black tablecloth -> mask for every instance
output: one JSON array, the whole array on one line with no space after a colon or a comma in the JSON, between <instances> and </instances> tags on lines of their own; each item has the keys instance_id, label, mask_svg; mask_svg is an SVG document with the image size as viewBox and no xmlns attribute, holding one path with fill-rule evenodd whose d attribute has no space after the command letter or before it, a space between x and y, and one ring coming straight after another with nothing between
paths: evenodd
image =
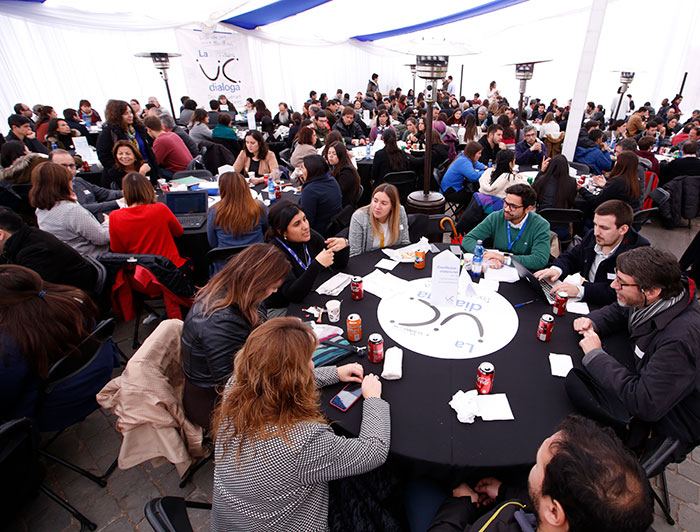
<instances>
[{"instance_id":1,"label":"black tablecloth","mask_svg":"<svg viewBox=\"0 0 700 532\"><path fill-rule=\"evenodd\" d=\"M569 314L556 318L552 341L544 343L535 338L540 315L551 312L551 306L541 301L516 309L519 325L517 334L506 347L488 356L465 360L447 360L428 357L412 352L409 346L403 346L403 379L396 381L383 381L383 396L391 405L391 452L400 456L431 465L476 468L490 468L526 465L534 462L537 450L542 441L553 433L556 426L573 408L565 392L562 379L551 375L548 356L550 352L571 354L576 366L580 366L581 351L577 344L579 337L572 329L572 322L579 315ZM511 421L483 421L479 418L472 424L461 424L448 403L457 391L474 389L478 364L488 360L496 366L493 393L506 393L515 418ZM369 335L377 331L383 335L385 350L396 345L379 325L376 312L379 299L366 291L363 301L352 301L349 286L337 297L342 300L340 325L345 329L345 320L350 313L359 313L362 319L362 341L357 345L365 345ZM322 393L322 407L328 418L352 434L358 434L362 409L360 401L344 414L328 404L343 385L339 384L324 389ZM523 281L513 284L500 283L499 293L515 304L533 299L536 293ZM358 275L369 275L378 260L386 255L376 251L352 258L344 271ZM391 273L401 278L412 280L430 276L433 253L427 253L425 270L417 270L410 264L399 264ZM290 305L289 315L303 316L301 309L314 304L322 306L330 297L311 293L300 305ZM366 373L381 374L383 364L370 364L366 357L358 358L353 355L338 363L361 362ZM333 272L324 272L318 281L318 285L331 276Z\"/></svg>"}]
</instances>

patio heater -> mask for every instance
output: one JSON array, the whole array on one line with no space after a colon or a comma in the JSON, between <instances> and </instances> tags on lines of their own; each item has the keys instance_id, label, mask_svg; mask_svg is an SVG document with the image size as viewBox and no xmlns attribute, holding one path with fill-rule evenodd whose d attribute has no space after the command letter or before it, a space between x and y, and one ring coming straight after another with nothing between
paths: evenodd
<instances>
[{"instance_id":1,"label":"patio heater","mask_svg":"<svg viewBox=\"0 0 700 532\"><path fill-rule=\"evenodd\" d=\"M177 116L175 113L170 90L168 80L168 76L167 71L170 67L170 63L169 58L174 57L180 57L181 53L150 52L136 53L134 57L142 57L151 58L155 67L159 72L165 83L167 94L173 118Z\"/></svg>"},{"instance_id":2,"label":"patio heater","mask_svg":"<svg viewBox=\"0 0 700 532\"><path fill-rule=\"evenodd\" d=\"M414 191L408 196L407 205L409 211L414 213L437 214L443 213L445 200L441 193L430 191L431 165L431 143L433 115L433 105L437 96L437 81L446 77L449 57L445 55L416 55L416 69L418 77L427 80L425 101L427 105L425 138L426 142L423 183L423 190Z\"/></svg>"},{"instance_id":3,"label":"patio heater","mask_svg":"<svg viewBox=\"0 0 700 532\"><path fill-rule=\"evenodd\" d=\"M621 85L618 89L619 96L615 112L612 119L614 122L617 118L624 95L628 89L634 78L636 72L631 72L622 71L620 74L620 81Z\"/></svg>"},{"instance_id":4,"label":"patio heater","mask_svg":"<svg viewBox=\"0 0 700 532\"><path fill-rule=\"evenodd\" d=\"M411 72L413 84L413 89L414 99L415 97L416 79L417 73L416 64L409 64L405 66L409 66Z\"/></svg>"},{"instance_id":5,"label":"patio heater","mask_svg":"<svg viewBox=\"0 0 700 532\"><path fill-rule=\"evenodd\" d=\"M552 60L544 60L540 61L537 61L521 63L515 63L515 71L516 79L520 81L519 92L518 114L517 118L521 120L524 106L524 93L525 95L527 81L532 79L534 71L534 64L542 62L547 62ZM515 142L519 142L520 129L516 127L516 135Z\"/></svg>"}]
</instances>

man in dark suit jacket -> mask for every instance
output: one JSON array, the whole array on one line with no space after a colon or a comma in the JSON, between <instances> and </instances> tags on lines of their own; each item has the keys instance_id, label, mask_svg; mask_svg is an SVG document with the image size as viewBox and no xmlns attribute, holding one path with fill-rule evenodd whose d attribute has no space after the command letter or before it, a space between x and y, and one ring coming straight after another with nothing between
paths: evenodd
<instances>
[{"instance_id":1,"label":"man in dark suit jacket","mask_svg":"<svg viewBox=\"0 0 700 532\"><path fill-rule=\"evenodd\" d=\"M36 134L31 127L32 123L30 119L22 115L13 114L8 119L8 123L10 130L6 138L6 141L16 140L24 143L31 152L48 154L50 150L36 138Z\"/></svg>"},{"instance_id":2,"label":"man in dark suit jacket","mask_svg":"<svg viewBox=\"0 0 700 532\"><path fill-rule=\"evenodd\" d=\"M34 227L24 224L18 215L8 208L0 207L0 263L20 265L36 271L44 281L74 286L92 294L96 287L98 274L96 268L71 247L59 240L51 234Z\"/></svg>"},{"instance_id":3,"label":"man in dark suit jacket","mask_svg":"<svg viewBox=\"0 0 700 532\"><path fill-rule=\"evenodd\" d=\"M634 248L651 244L631 227L633 220L633 211L630 205L620 200L608 200L597 207L594 217L594 228L588 232L580 243L557 258L549 268L538 271L534 275L539 279L544 278L553 283L568 275L579 272L586 281L582 285L560 282L554 285L552 292L566 292L570 297L584 302L605 305L614 303L616 299L615 291L610 285L615 276L616 259L621 253Z\"/></svg>"},{"instance_id":4,"label":"man in dark suit jacket","mask_svg":"<svg viewBox=\"0 0 700 532\"><path fill-rule=\"evenodd\" d=\"M700 160L697 156L698 146L698 142L694 140L690 140L685 142L682 147L682 158L673 160L666 165L661 167L659 179L660 184L664 184L676 177L688 175L693 176L700 176Z\"/></svg>"}]
</instances>

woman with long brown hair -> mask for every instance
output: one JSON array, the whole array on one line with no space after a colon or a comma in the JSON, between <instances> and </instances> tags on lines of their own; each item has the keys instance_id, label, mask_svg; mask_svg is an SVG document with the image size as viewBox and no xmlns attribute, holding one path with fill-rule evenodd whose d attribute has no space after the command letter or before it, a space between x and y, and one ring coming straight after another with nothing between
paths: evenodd
<instances>
[{"instance_id":1,"label":"woman with long brown hair","mask_svg":"<svg viewBox=\"0 0 700 532\"><path fill-rule=\"evenodd\" d=\"M249 187L242 175L235 172L226 172L220 176L218 183L221 200L212 206L208 211L207 234L209 245L213 248L237 246L243 246L264 242L264 234L267 229L267 212L263 203L255 199L251 196ZM215 271L219 271L220 267L216 267Z\"/></svg>"},{"instance_id":2,"label":"woman with long brown hair","mask_svg":"<svg viewBox=\"0 0 700 532\"><path fill-rule=\"evenodd\" d=\"M633 151L624 151L619 153L616 161L606 180L605 176L593 176L594 183L603 189L596 195L583 188L579 188L579 194L586 202L591 214L597 206L608 200L615 199L626 202L636 211L641 208L640 197L641 192L638 174L638 157Z\"/></svg>"},{"instance_id":3,"label":"woman with long brown hair","mask_svg":"<svg viewBox=\"0 0 700 532\"><path fill-rule=\"evenodd\" d=\"M40 229L50 233L72 247L82 255L96 258L109 249L108 245L110 240L109 229L99 223L93 215L78 203L73 190L71 173L64 166L51 162L47 162L33 169L32 176L32 187L29 193L30 204L36 209L37 222Z\"/></svg>"},{"instance_id":4,"label":"woman with long brown hair","mask_svg":"<svg viewBox=\"0 0 700 532\"><path fill-rule=\"evenodd\" d=\"M338 181L342 196L342 206L351 205L356 208L356 200L360 187L360 183L361 179L358 172L351 162L349 154L340 134L338 131L333 131L329 136L335 133L341 138L326 148L327 153L325 157L331 168L331 175Z\"/></svg>"},{"instance_id":5,"label":"woman with long brown hair","mask_svg":"<svg viewBox=\"0 0 700 532\"><path fill-rule=\"evenodd\" d=\"M280 168L275 155L264 140L262 133L256 130L249 130L246 134L244 140L244 149L241 150L236 159L233 166L235 171L247 176L250 172L254 172L255 176L249 181L254 184L258 184L264 181L264 175L269 174L274 170Z\"/></svg>"},{"instance_id":6,"label":"woman with long brown hair","mask_svg":"<svg viewBox=\"0 0 700 532\"><path fill-rule=\"evenodd\" d=\"M114 166L104 173L103 184L106 188L120 189L123 179L128 173L135 172L150 176L152 170L149 164L144 162L140 152L132 143L126 140L119 140L114 145L112 150L114 159Z\"/></svg>"},{"instance_id":7,"label":"woman with long brown hair","mask_svg":"<svg viewBox=\"0 0 700 532\"><path fill-rule=\"evenodd\" d=\"M190 119L187 126L190 137L195 141L198 146L201 141L211 140L213 135L212 131L209 127L209 115L203 108L197 108Z\"/></svg>"},{"instance_id":8,"label":"woman with long brown hair","mask_svg":"<svg viewBox=\"0 0 700 532\"><path fill-rule=\"evenodd\" d=\"M408 155L401 150L398 146L395 132L393 128L383 130L382 137L385 147L376 152L372 165L371 175L373 183L375 187L384 182L385 176L389 173L409 170L409 160Z\"/></svg>"},{"instance_id":9,"label":"woman with long brown hair","mask_svg":"<svg viewBox=\"0 0 700 532\"><path fill-rule=\"evenodd\" d=\"M14 265L0 265L0 419L5 420L34 415L34 405L41 379L46 378L53 363L73 352L76 346L88 335L97 314L97 308L85 292L74 287L44 282L36 272L25 267Z\"/></svg>"},{"instance_id":10,"label":"woman with long brown hair","mask_svg":"<svg viewBox=\"0 0 700 532\"><path fill-rule=\"evenodd\" d=\"M234 360L234 375L228 382L213 422L216 443L212 521L212 531L219 532L234 530L277 531L328 530L328 481L368 472L383 464L388 454L390 439L390 405L381 398L381 382L372 374L365 376L361 364L314 368L311 357L318 343L314 333L297 318L274 318L253 331ZM361 430L357 438L336 436L321 412L319 388L339 382L361 382L363 398Z\"/></svg>"},{"instance_id":11,"label":"woman with long brown hair","mask_svg":"<svg viewBox=\"0 0 700 532\"><path fill-rule=\"evenodd\" d=\"M182 354L183 368L186 378L183 402L187 418L205 428L209 427L211 414L218 395L217 387L223 385L231 375L236 354L252 331L264 320L265 310L262 302L279 288L290 270L290 266L283 253L269 244L254 244L233 257L198 293L194 303L184 322L182 341Z\"/></svg>"},{"instance_id":12,"label":"woman with long brown hair","mask_svg":"<svg viewBox=\"0 0 700 532\"><path fill-rule=\"evenodd\" d=\"M359 209L353 214L350 224L349 233L350 256L381 248L409 243L408 221L405 209L401 206L398 189L392 184L384 183L374 189L370 205Z\"/></svg>"}]
</instances>

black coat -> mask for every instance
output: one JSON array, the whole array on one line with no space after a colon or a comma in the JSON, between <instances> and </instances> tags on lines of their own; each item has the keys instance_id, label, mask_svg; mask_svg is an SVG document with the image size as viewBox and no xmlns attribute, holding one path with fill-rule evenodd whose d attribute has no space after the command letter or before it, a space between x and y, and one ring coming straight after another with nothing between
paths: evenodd
<instances>
[{"instance_id":1,"label":"black coat","mask_svg":"<svg viewBox=\"0 0 700 532\"><path fill-rule=\"evenodd\" d=\"M356 170L350 165L348 165L341 168L335 178L337 181L341 191L342 197L342 206L345 207L348 205L357 206L355 201L360 184L360 179Z\"/></svg>"},{"instance_id":2,"label":"black coat","mask_svg":"<svg viewBox=\"0 0 700 532\"><path fill-rule=\"evenodd\" d=\"M639 247L650 245L649 241L637 233L634 229L630 228L613 255L602 261L599 265L593 282L586 282L582 301L599 305L607 305L616 302L616 294L610 285L614 272L617 257L625 251ZM590 230L578 245L568 250L558 257L552 265L562 269L561 280L568 275L580 272L583 278L588 279L589 272L596 255L594 249L596 243L593 229Z\"/></svg>"},{"instance_id":3,"label":"black coat","mask_svg":"<svg viewBox=\"0 0 700 532\"><path fill-rule=\"evenodd\" d=\"M407 155L403 152L401 153L403 161L401 168L397 169L391 169L389 158L384 147L384 149L378 150L375 155L372 166L371 174L374 187L375 187L384 182L384 178L388 173L409 170L409 163Z\"/></svg>"},{"instance_id":4,"label":"black coat","mask_svg":"<svg viewBox=\"0 0 700 532\"><path fill-rule=\"evenodd\" d=\"M122 191L112 190L95 185L80 177L73 178L73 190L80 204L94 215L101 213L108 213L119 208L116 199L123 197Z\"/></svg>"},{"instance_id":5,"label":"black coat","mask_svg":"<svg viewBox=\"0 0 700 532\"><path fill-rule=\"evenodd\" d=\"M44 281L59 284L74 286L90 293L95 290L97 278L97 270L75 250L49 233L34 227L23 225L4 244L2 259L8 264L14 264L26 267L38 273Z\"/></svg>"},{"instance_id":6,"label":"black coat","mask_svg":"<svg viewBox=\"0 0 700 532\"><path fill-rule=\"evenodd\" d=\"M23 142L30 152L39 153L48 155L50 151L47 147L36 138L32 138L24 137L24 139L20 141L18 137L11 132L9 132L6 138L6 142L12 141L16 141Z\"/></svg>"},{"instance_id":7,"label":"black coat","mask_svg":"<svg viewBox=\"0 0 700 532\"><path fill-rule=\"evenodd\" d=\"M479 160L483 164L488 165L490 159L495 167L496 161L496 156L500 150L498 143L492 147L491 147L488 141L488 136L484 135L478 141L482 147L482 154Z\"/></svg>"},{"instance_id":8,"label":"black coat","mask_svg":"<svg viewBox=\"0 0 700 532\"><path fill-rule=\"evenodd\" d=\"M113 148L117 141L122 140L128 140L126 133L124 130L109 123L105 123L102 131L98 137L96 148L98 157L105 171L106 172L114 166L114 158L112 154ZM140 135L144 142L147 155L144 162L148 163L156 177L158 173L158 166L156 158L152 150L151 143L152 142L145 129L140 126L134 126L136 132Z\"/></svg>"},{"instance_id":9,"label":"black coat","mask_svg":"<svg viewBox=\"0 0 700 532\"><path fill-rule=\"evenodd\" d=\"M346 126L341 117L341 119L336 122L333 127L333 130L339 131L343 137L346 144L351 144L353 139L365 139L366 137L361 128L354 120L350 125L351 126Z\"/></svg>"},{"instance_id":10,"label":"black coat","mask_svg":"<svg viewBox=\"0 0 700 532\"><path fill-rule=\"evenodd\" d=\"M635 212L641 209L640 197L632 198L627 192L626 180L624 176L618 176L608 181L608 182L598 195L593 194L584 188L579 189L579 194L586 202L592 211L605 201L614 199L623 201L629 204Z\"/></svg>"}]
</instances>

